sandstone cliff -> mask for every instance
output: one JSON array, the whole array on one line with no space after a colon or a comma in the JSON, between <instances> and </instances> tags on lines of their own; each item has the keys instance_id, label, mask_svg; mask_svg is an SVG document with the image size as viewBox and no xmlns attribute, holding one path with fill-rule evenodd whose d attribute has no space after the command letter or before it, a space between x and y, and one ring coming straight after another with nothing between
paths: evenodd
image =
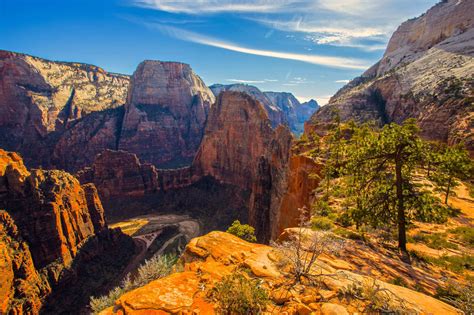
<instances>
[{"instance_id":1,"label":"sandstone cliff","mask_svg":"<svg viewBox=\"0 0 474 315\"><path fill-rule=\"evenodd\" d=\"M1 240L0 247L5 254L4 260L5 272L1 274L5 279L5 288L3 278L0 294L9 299L2 305L2 309L7 309L13 312L37 314L44 303L45 298L49 293L69 280L74 282L81 267L78 258L89 260L104 254L101 249L112 243L118 245L121 236L107 229L102 206L95 187L89 184L81 186L78 180L66 172L54 170L27 170L18 154L0 150L0 208L7 210L1 212L0 227ZM74 297L78 301L85 297L78 294ZM80 251L87 246L87 256ZM64 293L64 300L68 300L68 294ZM101 275L95 275L96 281ZM18 307L18 300L23 301Z\"/></svg>"},{"instance_id":2,"label":"sandstone cliff","mask_svg":"<svg viewBox=\"0 0 474 315\"><path fill-rule=\"evenodd\" d=\"M204 137L201 145L193 163L194 172L200 176L211 176L224 183L231 184L252 192L249 205L249 221L255 227L258 238L263 242L268 241L274 234L272 227L277 225L278 217L275 210L279 205L279 200L286 187L286 172L292 138L291 134L286 127L280 126L276 129L272 129L267 113L262 104L246 93L227 91L219 94L218 98L209 115Z\"/></svg>"},{"instance_id":3,"label":"sandstone cliff","mask_svg":"<svg viewBox=\"0 0 474 315\"><path fill-rule=\"evenodd\" d=\"M0 314L12 313L17 314L27 313L38 314L44 298L51 290L50 286L39 274L34 265L28 245L22 239L17 227L9 214L5 210L0 210Z\"/></svg>"},{"instance_id":4,"label":"sandstone cliff","mask_svg":"<svg viewBox=\"0 0 474 315\"><path fill-rule=\"evenodd\" d=\"M416 118L422 130L422 135L427 139L443 141L452 144L463 141L470 150L474 150L474 127L472 106L474 94L474 20L471 13L474 9L474 2L467 0L450 0L440 2L421 16L403 23L393 35L382 59L360 77L353 80L332 97L329 103L313 116L307 127L308 131L315 129L321 131L337 110L342 120L352 119L359 121L375 120L382 124L393 122L399 123L408 118Z\"/></svg>"},{"instance_id":5,"label":"sandstone cliff","mask_svg":"<svg viewBox=\"0 0 474 315\"><path fill-rule=\"evenodd\" d=\"M188 165L192 160L201 141L208 111L215 99L212 93L203 82L191 69L189 65L180 63L152 61L144 61L139 65L132 78L119 144L119 149L135 153L141 160L163 168L174 168L178 166Z\"/></svg>"},{"instance_id":6,"label":"sandstone cliff","mask_svg":"<svg viewBox=\"0 0 474 315\"><path fill-rule=\"evenodd\" d=\"M64 131L71 128L84 117L92 113L99 113L105 110L119 107L125 103L129 81L127 76L109 73L98 67L90 65L77 63L54 62L43 59L22 54L4 51L0 51L0 147L8 150L22 152L28 164L35 165L51 166L52 162L50 158L53 152L68 151L60 145L55 149L56 143ZM66 135L66 139L58 142L66 142L68 149L75 146L83 148L83 144L93 137L95 143L100 136L103 142L107 142L104 136L96 135L92 132L87 139L78 139L78 136L70 137ZM87 159L87 155L92 149L86 147L86 152L82 153L78 150L76 159ZM97 125L94 130L98 129Z\"/></svg>"},{"instance_id":7,"label":"sandstone cliff","mask_svg":"<svg viewBox=\"0 0 474 315\"><path fill-rule=\"evenodd\" d=\"M228 91L243 92L251 96L256 100L260 102L264 107L270 120L273 127L279 126L277 125L281 124L287 124L288 122L285 117L281 109L276 106L269 98L266 94L259 90L257 87L245 84L233 84L229 85L216 84L209 87L217 98L222 91Z\"/></svg>"},{"instance_id":8,"label":"sandstone cliff","mask_svg":"<svg viewBox=\"0 0 474 315\"><path fill-rule=\"evenodd\" d=\"M299 136L304 130L304 124L319 107L315 101L302 104L297 100L293 94L286 92L263 92L254 86L243 84L236 84L226 85L216 84L209 87L217 97L222 91L232 91L243 92L251 96L263 105L271 122L272 127L276 128L278 125L282 124L287 125L294 134Z\"/></svg>"},{"instance_id":9,"label":"sandstone cliff","mask_svg":"<svg viewBox=\"0 0 474 315\"><path fill-rule=\"evenodd\" d=\"M191 185L194 181L191 167L187 167L175 169L158 169L153 165L149 163L142 163L135 154L124 151L105 150L101 154L97 155L92 165L78 172L78 177L81 183L93 183L97 188L101 197L106 200L116 197L140 197L158 192L185 187Z\"/></svg>"},{"instance_id":10,"label":"sandstone cliff","mask_svg":"<svg viewBox=\"0 0 474 315\"><path fill-rule=\"evenodd\" d=\"M232 235L221 232L212 232L204 236L191 240L180 260L183 265L183 271L174 273L164 278L153 281L142 287L129 292L118 298L114 305L100 314L142 314L146 313L167 314L187 313L208 314L217 314L215 305L209 294L217 282L223 277L243 269L248 270L248 277L258 279L261 287L268 291L270 300L266 311L273 314L344 314L364 312L365 302L361 302L356 299L340 299L339 290L362 283L373 284L391 293L391 304L395 307L403 308L406 313L421 314L458 314L458 310L442 302L424 294L399 286L394 285L346 270L343 265L333 266L317 260L317 272L322 274L320 286L304 285L287 286L292 282L287 276L282 263L285 259L284 254L275 248L246 242Z\"/></svg>"}]
</instances>

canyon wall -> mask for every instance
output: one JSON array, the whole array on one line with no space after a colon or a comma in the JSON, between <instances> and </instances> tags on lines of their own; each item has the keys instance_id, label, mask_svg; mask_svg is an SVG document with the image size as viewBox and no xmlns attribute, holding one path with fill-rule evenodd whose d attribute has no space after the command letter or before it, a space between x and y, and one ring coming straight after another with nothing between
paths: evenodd
<instances>
[{"instance_id":1,"label":"canyon wall","mask_svg":"<svg viewBox=\"0 0 474 315\"><path fill-rule=\"evenodd\" d=\"M103 118L102 112L120 107L125 103L128 89L129 80L128 76L108 73L101 68L91 65L77 63L55 62L22 54L4 51L0 51L0 147L8 150L20 152L24 157L27 164L37 166L41 165L46 167L56 163L60 164L71 147L75 147L76 159L90 162L87 158L87 154L94 156L99 151L91 149L96 142L106 146L113 146L113 139L109 140L110 133L105 135L97 134L97 130L115 118L110 116L110 112ZM80 121L93 112L100 122L94 126L85 127L91 129L86 135L63 135L64 131L71 129ZM84 153L77 151L78 147L85 149ZM59 165L63 168L70 165ZM88 145L88 140L93 142ZM67 149L62 145L67 144Z\"/></svg>"},{"instance_id":2,"label":"canyon wall","mask_svg":"<svg viewBox=\"0 0 474 315\"><path fill-rule=\"evenodd\" d=\"M0 232L5 236L1 238L0 247L6 254L3 258L6 271L2 275L2 286L0 293L9 300L2 304L2 308L25 313L37 314L46 296L58 285L62 283L65 274L79 267L75 261L82 248L92 241L98 246L89 246L88 258L104 254L98 249L106 242L119 240L120 235L107 229L102 206L94 185L80 185L79 181L71 175L63 171L51 170L27 170L21 158L15 153L7 152L0 149L0 202L1 214ZM19 303L23 298L25 303Z\"/></svg>"},{"instance_id":3,"label":"canyon wall","mask_svg":"<svg viewBox=\"0 0 474 315\"><path fill-rule=\"evenodd\" d=\"M185 64L172 62L144 61L139 65L132 78L118 149L135 153L141 161L147 162L161 168L174 168L190 164L201 141L208 111L215 99L213 94L204 83L191 69L189 65Z\"/></svg>"},{"instance_id":4,"label":"canyon wall","mask_svg":"<svg viewBox=\"0 0 474 315\"><path fill-rule=\"evenodd\" d=\"M437 140L452 144L464 142L468 149L474 150L474 114L472 110L474 94L474 20L471 13L474 9L474 2L467 0L449 0L440 2L421 16L403 23L392 36L382 60L365 72L362 76L351 81L330 99L329 104L316 113L306 127L307 131L323 131L326 125L337 113L343 121L353 119L358 122L373 120L383 124L393 122L399 123L408 118L416 118L421 128L423 137L430 140Z\"/></svg>"},{"instance_id":5,"label":"canyon wall","mask_svg":"<svg viewBox=\"0 0 474 315\"><path fill-rule=\"evenodd\" d=\"M286 92L262 92L255 86L244 84L236 84L226 85L216 84L209 87L217 97L222 91L230 91L243 92L251 96L263 105L271 122L272 127L275 128L281 124L287 125L292 132L298 136L304 132L304 122L310 118L312 114L320 108L316 101L312 100L310 102L300 103L293 94Z\"/></svg>"}]
</instances>

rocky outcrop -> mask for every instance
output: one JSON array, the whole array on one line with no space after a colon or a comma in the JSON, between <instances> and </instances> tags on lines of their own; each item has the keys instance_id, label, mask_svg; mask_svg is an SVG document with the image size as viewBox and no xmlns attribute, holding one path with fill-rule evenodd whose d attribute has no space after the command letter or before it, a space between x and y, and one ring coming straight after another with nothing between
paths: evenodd
<instances>
[{"instance_id":1,"label":"rocky outcrop","mask_svg":"<svg viewBox=\"0 0 474 315\"><path fill-rule=\"evenodd\" d=\"M297 122L303 127L298 130L303 130L304 132L304 123L311 118L311 116L317 112L320 108L320 107L316 100L312 99L308 101L300 104L300 106L297 106L296 109Z\"/></svg>"},{"instance_id":2,"label":"rocky outcrop","mask_svg":"<svg viewBox=\"0 0 474 315\"><path fill-rule=\"evenodd\" d=\"M209 115L208 122L203 140L193 164L194 172L199 176L211 176L224 183L231 184L252 192L249 209L249 221L255 226L259 239L265 242L269 240L272 234L272 230L275 208L286 182L285 170L286 170L292 136L287 127L279 126L276 130L272 128L266 112L262 104L246 93L227 91L220 94Z\"/></svg>"},{"instance_id":3,"label":"rocky outcrop","mask_svg":"<svg viewBox=\"0 0 474 315\"><path fill-rule=\"evenodd\" d=\"M150 163L142 163L135 154L123 151L106 150L97 156L91 167L88 167L78 172L78 177L81 183L93 183L98 190L100 197L106 200L116 197L140 197L158 192L189 186L194 182L191 167L175 169L158 169Z\"/></svg>"},{"instance_id":4,"label":"rocky outcrop","mask_svg":"<svg viewBox=\"0 0 474 315\"><path fill-rule=\"evenodd\" d=\"M101 249L110 243L119 243L120 235L107 229L102 205L95 188L92 184L82 186L76 178L66 172L55 170L27 170L21 158L15 153L7 152L0 149L0 208L7 210L0 212L0 241L0 250L5 253L2 266L5 270L5 289L2 282L0 294L8 298L8 302L1 305L3 309L17 310L19 314L26 313L37 314L44 301L45 296L59 285L64 285L65 281L77 279L77 271L81 266L77 259L83 248L87 245L87 256L90 260L102 254ZM70 272L75 276L64 277L64 273Z\"/></svg>"},{"instance_id":5,"label":"rocky outcrop","mask_svg":"<svg viewBox=\"0 0 474 315\"><path fill-rule=\"evenodd\" d=\"M328 104L312 117L311 122L307 126L308 131L314 130L322 131L337 111L342 120L368 121L373 120L383 124L391 122L399 123L408 118L415 118L421 127L423 136L428 139L442 141L452 144L462 142L471 150L474 150L474 127L472 106L473 102L474 82L472 78L474 73L474 20L471 13L474 9L474 2L466 0L449 0L440 2L421 16L403 23L393 35L382 59L360 77L353 80L332 97Z\"/></svg>"},{"instance_id":6,"label":"rocky outcrop","mask_svg":"<svg viewBox=\"0 0 474 315\"><path fill-rule=\"evenodd\" d=\"M235 185L250 190L256 175L256 162L258 158L266 155L274 134L267 113L261 103L245 93L228 91L220 94L209 115L204 137L193 164L198 174L205 176L209 175L223 182Z\"/></svg>"},{"instance_id":7,"label":"rocky outcrop","mask_svg":"<svg viewBox=\"0 0 474 315\"><path fill-rule=\"evenodd\" d=\"M216 84L209 87L217 98L221 92L226 91L243 92L251 96L256 100L261 103L266 111L271 123L272 127L276 127L280 124L286 124L288 123L281 109L276 106L269 98L266 94L259 90L257 87L245 84L233 84L229 85Z\"/></svg>"},{"instance_id":8,"label":"rocky outcrop","mask_svg":"<svg viewBox=\"0 0 474 315\"><path fill-rule=\"evenodd\" d=\"M44 298L51 290L49 285L39 274L34 265L28 245L23 241L18 229L10 215L5 210L0 210L0 314L20 314L25 313L38 314Z\"/></svg>"},{"instance_id":9,"label":"rocky outcrop","mask_svg":"<svg viewBox=\"0 0 474 315\"><path fill-rule=\"evenodd\" d=\"M139 65L132 78L119 144L119 149L135 153L141 161L147 162L162 168L175 168L179 166L188 165L192 161L201 141L208 111L215 99L213 94L187 64L171 62L145 61Z\"/></svg>"},{"instance_id":10,"label":"rocky outcrop","mask_svg":"<svg viewBox=\"0 0 474 315\"><path fill-rule=\"evenodd\" d=\"M54 150L56 155L62 152L66 154L71 147L76 147L74 152L78 160L87 159L86 155L92 151L92 147L100 138L105 142L107 137L100 134L100 123L93 128L89 132L78 135L65 135L56 148L56 144L63 135L64 131L71 129L79 121L91 113L100 113L104 111L119 107L125 103L129 81L127 76L109 73L98 67L90 65L77 63L54 62L22 54L4 51L0 51L0 147L8 150L21 152L28 164L32 165L50 167L53 163L50 158ZM83 152L76 150L89 140L93 140ZM60 156L56 162L60 162L65 156ZM98 121L111 119L107 117L103 117ZM69 165L56 165L63 168Z\"/></svg>"},{"instance_id":11,"label":"rocky outcrop","mask_svg":"<svg viewBox=\"0 0 474 315\"><path fill-rule=\"evenodd\" d=\"M368 302L355 299L340 299L337 294L343 289L363 283L377 285L383 290L390 292L390 302L393 307L403 308L407 313L422 314L458 314L458 310L434 298L412 290L380 281L368 276L364 276L345 270L331 266L321 261L316 262L318 273L331 276L321 276L321 285L317 287L303 284L295 286L287 285L293 281L285 276L285 255L276 248L246 242L232 235L221 232L212 232L204 236L191 240L180 259L183 265L183 271L151 282L142 287L127 293L117 299L114 306L103 311L101 315L118 314L141 314L148 313L171 314L182 313L217 314L216 302L208 297L215 285L223 277L245 269L249 277L259 280L259 286L269 293L268 312L286 314L331 314L336 311L340 314L360 312Z\"/></svg>"},{"instance_id":12,"label":"rocky outcrop","mask_svg":"<svg viewBox=\"0 0 474 315\"><path fill-rule=\"evenodd\" d=\"M280 206L277 212L279 225L274 227L275 229L274 233L275 237L279 236L286 228L300 225L301 216L310 215L311 205L314 201L313 191L319 186L320 181L319 176L323 168L322 164L315 161L311 158L302 154L292 154L289 161L288 179L287 188L281 200ZM306 212L301 210L306 208Z\"/></svg>"},{"instance_id":13,"label":"rocky outcrop","mask_svg":"<svg viewBox=\"0 0 474 315\"><path fill-rule=\"evenodd\" d=\"M209 87L217 97L222 91L230 91L243 92L251 96L263 105L271 122L272 127L276 128L278 125L283 124L288 126L295 135L300 135L304 130L304 122L310 118L312 114L316 111L318 107L314 107L314 103L306 103L302 104L295 98L293 94L286 92L262 92L257 87L245 84L234 84L228 85L216 84Z\"/></svg>"},{"instance_id":14,"label":"rocky outcrop","mask_svg":"<svg viewBox=\"0 0 474 315\"><path fill-rule=\"evenodd\" d=\"M41 269L58 260L60 261L61 269L70 265L81 244L94 234L95 230L102 230L105 226L102 207L95 190L91 186L86 187L87 194L76 178L66 172L53 170L49 171L33 170L29 173L25 173L26 169L18 158L16 154L0 150L0 174L2 174L2 189L3 193L0 199L1 207L8 210L15 220L30 247L35 266ZM95 220L91 220L91 211ZM89 211L88 204L93 208ZM59 270L51 270L56 273Z\"/></svg>"}]
</instances>

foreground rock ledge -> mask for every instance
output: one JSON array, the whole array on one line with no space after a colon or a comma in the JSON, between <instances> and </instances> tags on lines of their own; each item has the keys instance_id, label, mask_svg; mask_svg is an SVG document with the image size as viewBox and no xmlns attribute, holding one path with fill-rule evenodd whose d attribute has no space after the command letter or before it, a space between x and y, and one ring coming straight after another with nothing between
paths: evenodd
<instances>
[{"instance_id":1,"label":"foreground rock ledge","mask_svg":"<svg viewBox=\"0 0 474 315\"><path fill-rule=\"evenodd\" d=\"M349 314L358 312L357 308L349 302L337 298L337 291L351 283L352 280L363 281L374 281L373 279L347 271L338 270L321 263L324 273L341 272L341 279L332 278L322 282L325 289L317 289L313 287L303 287L296 293L292 293L289 298L282 299L275 293L281 290L285 278L279 271L277 264L280 253L272 247L264 245L249 243L227 233L214 231L204 236L191 240L181 258L185 271L172 274L167 277L153 281L147 285L125 294L116 301L115 306L105 310L100 314L215 314L215 306L206 297L207 292L212 288L214 283L237 268L242 267L249 269L254 276L260 278L270 294L274 313L301 314L331 314L333 310L345 311ZM375 280L381 286L390 290L398 297L410 302L413 314L460 314L455 308L431 297L412 290Z\"/></svg>"}]
</instances>

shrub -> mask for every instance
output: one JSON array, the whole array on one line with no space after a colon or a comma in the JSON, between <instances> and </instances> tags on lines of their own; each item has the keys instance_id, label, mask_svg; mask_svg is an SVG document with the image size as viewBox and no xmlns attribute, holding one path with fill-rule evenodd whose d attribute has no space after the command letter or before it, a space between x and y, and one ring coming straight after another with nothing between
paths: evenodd
<instances>
[{"instance_id":1,"label":"shrub","mask_svg":"<svg viewBox=\"0 0 474 315\"><path fill-rule=\"evenodd\" d=\"M340 236L344 238L355 240L365 240L364 236L360 234L347 229L341 228L339 227L335 229L334 228L333 233Z\"/></svg>"},{"instance_id":2,"label":"shrub","mask_svg":"<svg viewBox=\"0 0 474 315\"><path fill-rule=\"evenodd\" d=\"M139 267L136 276L132 279L129 273L121 284L110 291L106 295L98 297L91 297L89 304L94 314L100 313L103 310L111 306L113 306L116 300L125 293L132 290L145 285L152 281L166 276L170 274L177 260L177 256L168 256L155 256L150 259L145 261L146 262Z\"/></svg>"},{"instance_id":3,"label":"shrub","mask_svg":"<svg viewBox=\"0 0 474 315\"><path fill-rule=\"evenodd\" d=\"M271 245L283 253L282 259L279 263L280 272L289 278L293 279L294 283L310 283L314 285L318 285L322 275L322 270L314 270L317 258L323 253L329 255L333 254L337 255L342 249L344 245L344 241L337 237L327 232L317 231L306 233L307 229L299 228L297 233L289 235L287 240L277 243ZM290 268L286 269L287 265Z\"/></svg>"},{"instance_id":4,"label":"shrub","mask_svg":"<svg viewBox=\"0 0 474 315\"><path fill-rule=\"evenodd\" d=\"M312 218L311 219L311 227L315 230L330 230L334 227L334 223L328 218L324 217L314 217Z\"/></svg>"},{"instance_id":5,"label":"shrub","mask_svg":"<svg viewBox=\"0 0 474 315\"><path fill-rule=\"evenodd\" d=\"M260 314L265 309L268 302L268 296L266 290L262 288L257 280L249 278L249 276L242 272L238 272L225 277L219 282L215 286L210 293L210 297L217 303L219 312L223 314Z\"/></svg>"},{"instance_id":6,"label":"shrub","mask_svg":"<svg viewBox=\"0 0 474 315\"><path fill-rule=\"evenodd\" d=\"M426 234L422 233L418 233L413 236L412 240L416 242L420 242L425 244L429 247L435 249L443 249L447 248L456 249L459 247L455 244L450 242L446 239L446 234L442 233L431 234L431 235Z\"/></svg>"},{"instance_id":7,"label":"shrub","mask_svg":"<svg viewBox=\"0 0 474 315\"><path fill-rule=\"evenodd\" d=\"M322 198L320 199L319 199L314 203L312 204L311 209L313 214L318 216L322 216L324 217L328 216L334 212L333 210L327 201Z\"/></svg>"},{"instance_id":8,"label":"shrub","mask_svg":"<svg viewBox=\"0 0 474 315\"><path fill-rule=\"evenodd\" d=\"M464 312L464 314L472 314L474 307L474 282L471 278L466 285L457 282L451 281L448 282L446 287L438 287L436 291L435 297L448 303L451 304Z\"/></svg>"},{"instance_id":9,"label":"shrub","mask_svg":"<svg viewBox=\"0 0 474 315\"><path fill-rule=\"evenodd\" d=\"M256 242L257 240L255 234L255 229L251 226L247 224L241 224L239 220L235 220L232 224L227 230L227 232L243 239L249 242Z\"/></svg>"},{"instance_id":10,"label":"shrub","mask_svg":"<svg viewBox=\"0 0 474 315\"><path fill-rule=\"evenodd\" d=\"M455 234L456 239L457 239L463 243L470 246L474 246L474 228L470 227L458 227L456 228L448 231L451 233Z\"/></svg>"},{"instance_id":11,"label":"shrub","mask_svg":"<svg viewBox=\"0 0 474 315\"><path fill-rule=\"evenodd\" d=\"M345 212L337 216L336 221L337 223L343 227L349 227L353 225L354 223L351 217L348 212Z\"/></svg>"}]
</instances>

